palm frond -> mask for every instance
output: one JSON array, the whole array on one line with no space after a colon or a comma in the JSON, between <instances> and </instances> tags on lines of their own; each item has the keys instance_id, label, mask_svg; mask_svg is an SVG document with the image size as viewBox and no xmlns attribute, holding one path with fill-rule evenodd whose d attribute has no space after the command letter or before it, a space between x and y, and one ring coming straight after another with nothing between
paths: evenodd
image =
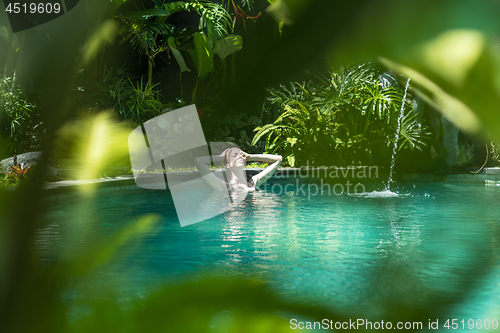
<instances>
[{"instance_id":1,"label":"palm frond","mask_svg":"<svg viewBox=\"0 0 500 333\"><path fill-rule=\"evenodd\" d=\"M401 128L399 136L398 150L405 148L413 149L422 150L422 147L426 146L425 140L429 138L430 133L427 131L426 127L421 125L421 124L418 120L418 116L412 112L404 114L401 120Z\"/></svg>"},{"instance_id":2,"label":"palm frond","mask_svg":"<svg viewBox=\"0 0 500 333\"><path fill-rule=\"evenodd\" d=\"M266 125L262 127L258 127L253 131L257 131L257 132L252 140L252 141L251 145L255 145L262 137L272 132L272 131L276 132L278 130L289 130L293 131L293 129L291 126L283 125L270 124L266 124Z\"/></svg>"},{"instance_id":3,"label":"palm frond","mask_svg":"<svg viewBox=\"0 0 500 333\"><path fill-rule=\"evenodd\" d=\"M164 4L164 8L172 13L184 10L189 11L193 10L200 16L199 29L206 29L207 34L212 43L215 43L217 39L223 38L232 33L232 20L230 15L226 9L220 4L214 3L207 0L192 0L188 2L181 1Z\"/></svg>"}]
</instances>

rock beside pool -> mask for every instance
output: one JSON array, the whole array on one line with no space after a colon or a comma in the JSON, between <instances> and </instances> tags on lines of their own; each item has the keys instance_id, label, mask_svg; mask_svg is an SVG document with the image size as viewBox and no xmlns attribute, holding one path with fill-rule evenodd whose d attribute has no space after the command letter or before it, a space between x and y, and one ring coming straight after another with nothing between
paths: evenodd
<instances>
[{"instance_id":1,"label":"rock beside pool","mask_svg":"<svg viewBox=\"0 0 500 333\"><path fill-rule=\"evenodd\" d=\"M18 165L22 163L29 165L33 168L41 161L42 152L30 152L18 155L17 156L17 161ZM46 169L45 180L50 181L56 181L61 179L60 171L54 163L50 162ZM0 173L10 172L12 166L14 166L14 161L13 156L0 161Z\"/></svg>"}]
</instances>

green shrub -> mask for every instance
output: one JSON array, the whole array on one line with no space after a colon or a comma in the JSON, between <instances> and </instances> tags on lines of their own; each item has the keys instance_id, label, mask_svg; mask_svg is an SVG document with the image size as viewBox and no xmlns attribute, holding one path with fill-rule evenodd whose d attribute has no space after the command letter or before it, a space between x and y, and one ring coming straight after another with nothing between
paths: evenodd
<instances>
[{"instance_id":1,"label":"green shrub","mask_svg":"<svg viewBox=\"0 0 500 333\"><path fill-rule=\"evenodd\" d=\"M123 119L130 120L137 124L140 124L160 114L163 106L160 100L160 95L159 90L155 89L157 85L149 85L144 83L142 79L134 83L129 77L127 82L125 83L122 90L114 91L112 96L114 103L113 107L120 115Z\"/></svg>"},{"instance_id":2,"label":"green shrub","mask_svg":"<svg viewBox=\"0 0 500 333\"><path fill-rule=\"evenodd\" d=\"M124 67L117 69L105 69L101 80L92 84L88 87L81 87L77 89L81 92L79 99L79 106L84 108L87 107L96 107L99 109L112 109L118 113L122 119L130 121L138 125L160 114L163 109L163 105L160 99L160 93L156 88L157 85L149 85L143 82L143 79L137 80L133 80Z\"/></svg>"},{"instance_id":3,"label":"green shrub","mask_svg":"<svg viewBox=\"0 0 500 333\"><path fill-rule=\"evenodd\" d=\"M23 153L38 148L39 137L36 130L41 126L41 123L35 124L32 118L34 107L26 98L22 91L18 88L14 90L10 78L0 79L0 158Z\"/></svg>"},{"instance_id":4,"label":"green shrub","mask_svg":"<svg viewBox=\"0 0 500 333\"><path fill-rule=\"evenodd\" d=\"M286 156L286 161L291 166L303 164L308 160L324 163L349 163L369 164L386 160L387 149L394 141L398 118L403 101L404 89L397 86L383 85L374 67L365 64L348 68L342 68L319 77L315 82L311 81L301 84L292 82L287 86L282 85L277 89L268 89L270 96L265 111L272 123L257 128L252 144L256 144L261 138L266 137L266 151L277 152ZM409 96L404 105L398 149L421 149L428 134L425 127L421 126L416 113L412 109Z\"/></svg>"},{"instance_id":5,"label":"green shrub","mask_svg":"<svg viewBox=\"0 0 500 333\"><path fill-rule=\"evenodd\" d=\"M278 103L278 109L280 114L274 122L255 129L257 133L254 137L252 144L256 144L261 137L267 136L266 143L266 151L271 152L277 152L285 156L285 162L292 167L296 165L305 163L307 159L311 159L320 162L324 161L326 156L324 151L333 149L335 142L332 130L336 126L333 122L333 118L318 107L312 104L311 93L311 83L297 84L299 83L291 83L289 90L286 86L281 86L281 90L270 90L273 97L270 98L271 103Z\"/></svg>"}]
</instances>

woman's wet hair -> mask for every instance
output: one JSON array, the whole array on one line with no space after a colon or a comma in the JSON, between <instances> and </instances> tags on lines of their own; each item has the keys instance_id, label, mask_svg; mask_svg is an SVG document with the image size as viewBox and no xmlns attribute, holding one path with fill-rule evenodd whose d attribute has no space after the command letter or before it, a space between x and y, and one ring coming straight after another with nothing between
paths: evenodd
<instances>
[{"instance_id":1,"label":"woman's wet hair","mask_svg":"<svg viewBox=\"0 0 500 333\"><path fill-rule=\"evenodd\" d=\"M230 160L231 155L231 151L235 149L239 152L242 149L235 147L230 147L232 148L227 148L227 149L223 151L223 163L224 167L228 165Z\"/></svg>"}]
</instances>

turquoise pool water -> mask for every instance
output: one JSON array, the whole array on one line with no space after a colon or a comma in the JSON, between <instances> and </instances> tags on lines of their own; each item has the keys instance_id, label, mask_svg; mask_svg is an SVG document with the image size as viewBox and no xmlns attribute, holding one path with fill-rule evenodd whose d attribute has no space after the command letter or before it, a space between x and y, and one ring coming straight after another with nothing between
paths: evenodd
<instances>
[{"instance_id":1,"label":"turquoise pool water","mask_svg":"<svg viewBox=\"0 0 500 333\"><path fill-rule=\"evenodd\" d=\"M145 191L135 195L102 197L89 203L84 202L52 206L45 218L51 223L39 233L39 244L42 255L50 258L72 246L84 250L87 237L104 239L141 215L148 213L160 214L161 220L139 246L122 249L123 259L101 269L98 288L117 288L123 298L142 296L151 288L162 283L195 280L205 273L227 276L257 277L269 283L272 289L285 298L346 311L355 310L376 315L382 300L394 298L409 304L433 304L443 298L462 295L463 299L447 310L450 318L465 319L500 318L500 206L500 188L472 184L438 183L396 184L392 187L399 196L387 197L348 195L303 195L290 186L287 193L277 194L269 190L250 193L243 202L221 215L200 223L180 228L169 192Z\"/></svg>"}]
</instances>

